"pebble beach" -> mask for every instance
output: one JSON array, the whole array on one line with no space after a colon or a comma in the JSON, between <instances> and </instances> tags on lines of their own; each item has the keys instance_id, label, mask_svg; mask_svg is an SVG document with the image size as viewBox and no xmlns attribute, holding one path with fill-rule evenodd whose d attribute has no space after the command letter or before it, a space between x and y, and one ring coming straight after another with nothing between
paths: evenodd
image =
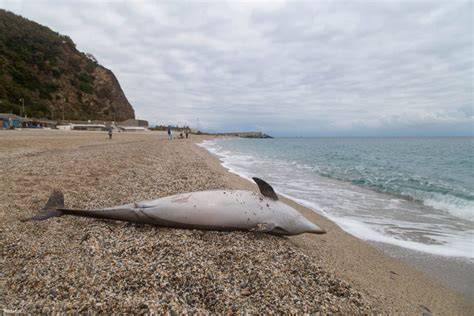
<instances>
[{"instance_id":1,"label":"pebble beach","mask_svg":"<svg viewBox=\"0 0 474 316\"><path fill-rule=\"evenodd\" d=\"M178 193L218 189L243 189L257 191L257 186L229 172L220 165L218 159L195 144L212 136L191 135L191 139L176 139L169 141L163 132L131 133L116 133L111 141L105 132L78 132L13 130L0 132L0 200L2 263L0 304L4 313L117 313L122 312L138 314L175 313L227 314L232 313L273 314L289 313L396 314L442 314L465 315L473 314L474 306L467 297L448 288L411 266L388 256L367 243L347 234L327 219L287 199L282 199L328 231L326 235L304 235L287 238L252 232L223 232L177 229L102 220L65 216L41 222L20 222L43 207L52 191L59 190L64 193L66 207L92 209L158 198Z\"/></svg>"}]
</instances>

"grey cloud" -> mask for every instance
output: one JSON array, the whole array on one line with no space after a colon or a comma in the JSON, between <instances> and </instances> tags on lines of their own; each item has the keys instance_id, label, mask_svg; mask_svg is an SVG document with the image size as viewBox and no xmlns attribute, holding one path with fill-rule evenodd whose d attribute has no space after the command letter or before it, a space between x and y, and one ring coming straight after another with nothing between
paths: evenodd
<instances>
[{"instance_id":1,"label":"grey cloud","mask_svg":"<svg viewBox=\"0 0 474 316\"><path fill-rule=\"evenodd\" d=\"M108 1L97 4L91 1L0 1L1 6L71 36L81 50L94 54L102 64L114 71L137 114L153 123L199 125L210 130L238 130L261 127L266 132L293 135L327 135L334 134L395 133L405 128L416 134L416 125L431 130L469 132L473 115L466 115L466 108L472 108L473 49L472 34L472 1L346 1L270 2L202 2Z\"/></svg>"}]
</instances>

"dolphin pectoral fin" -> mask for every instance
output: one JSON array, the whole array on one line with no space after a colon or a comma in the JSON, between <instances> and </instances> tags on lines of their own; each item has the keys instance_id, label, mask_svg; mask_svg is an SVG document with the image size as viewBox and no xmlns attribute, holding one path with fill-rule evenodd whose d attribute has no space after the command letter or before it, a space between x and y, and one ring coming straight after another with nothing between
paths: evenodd
<instances>
[{"instance_id":1,"label":"dolphin pectoral fin","mask_svg":"<svg viewBox=\"0 0 474 316\"><path fill-rule=\"evenodd\" d=\"M53 217L59 217L65 214L58 209L64 208L64 196L62 192L57 191L53 191L48 200L44 208L39 211L35 216L21 220L22 222L31 221L41 221L46 220Z\"/></svg>"},{"instance_id":2,"label":"dolphin pectoral fin","mask_svg":"<svg viewBox=\"0 0 474 316\"><path fill-rule=\"evenodd\" d=\"M276 226L275 224L271 223L260 223L255 226L255 227L250 229L250 231L261 232L266 232L264 233L272 232Z\"/></svg>"},{"instance_id":3,"label":"dolphin pectoral fin","mask_svg":"<svg viewBox=\"0 0 474 316\"><path fill-rule=\"evenodd\" d=\"M269 198L274 200L278 200L278 197L271 186L268 183L261 179L254 177L252 178L258 186L261 194Z\"/></svg>"},{"instance_id":4,"label":"dolphin pectoral fin","mask_svg":"<svg viewBox=\"0 0 474 316\"><path fill-rule=\"evenodd\" d=\"M255 232L267 233L277 235L291 235L291 234L282 228L273 223L259 223L253 228L249 230Z\"/></svg>"}]
</instances>

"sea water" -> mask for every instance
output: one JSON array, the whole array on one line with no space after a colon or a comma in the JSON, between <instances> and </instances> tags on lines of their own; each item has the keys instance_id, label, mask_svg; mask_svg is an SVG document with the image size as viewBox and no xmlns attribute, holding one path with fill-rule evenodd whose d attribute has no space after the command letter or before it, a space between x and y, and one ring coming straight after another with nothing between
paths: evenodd
<instances>
[{"instance_id":1,"label":"sea water","mask_svg":"<svg viewBox=\"0 0 474 316\"><path fill-rule=\"evenodd\" d=\"M436 255L464 258L471 262L474 257L474 197L473 138L286 138L264 139L229 139L202 142L202 146L219 157L226 168L244 178L259 177L270 183L279 194L285 195L329 218L346 231L362 239L388 244Z\"/></svg>"}]
</instances>

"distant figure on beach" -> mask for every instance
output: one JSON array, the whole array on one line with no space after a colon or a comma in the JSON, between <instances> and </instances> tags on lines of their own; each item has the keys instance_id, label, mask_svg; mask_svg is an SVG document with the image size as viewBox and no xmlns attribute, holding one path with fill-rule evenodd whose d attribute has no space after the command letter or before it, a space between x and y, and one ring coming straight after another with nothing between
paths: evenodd
<instances>
[{"instance_id":1,"label":"distant figure on beach","mask_svg":"<svg viewBox=\"0 0 474 316\"><path fill-rule=\"evenodd\" d=\"M171 128L169 125L167 129L168 139L171 140L172 140L172 133Z\"/></svg>"},{"instance_id":2,"label":"distant figure on beach","mask_svg":"<svg viewBox=\"0 0 474 316\"><path fill-rule=\"evenodd\" d=\"M180 139L183 139L183 133L181 132L179 136Z\"/></svg>"},{"instance_id":3,"label":"distant figure on beach","mask_svg":"<svg viewBox=\"0 0 474 316\"><path fill-rule=\"evenodd\" d=\"M188 139L188 135L189 131L187 130L186 129L185 134L186 139Z\"/></svg>"},{"instance_id":4,"label":"distant figure on beach","mask_svg":"<svg viewBox=\"0 0 474 316\"><path fill-rule=\"evenodd\" d=\"M108 130L108 133L109 139L112 139L112 135L113 131L112 127L110 126Z\"/></svg>"}]
</instances>

